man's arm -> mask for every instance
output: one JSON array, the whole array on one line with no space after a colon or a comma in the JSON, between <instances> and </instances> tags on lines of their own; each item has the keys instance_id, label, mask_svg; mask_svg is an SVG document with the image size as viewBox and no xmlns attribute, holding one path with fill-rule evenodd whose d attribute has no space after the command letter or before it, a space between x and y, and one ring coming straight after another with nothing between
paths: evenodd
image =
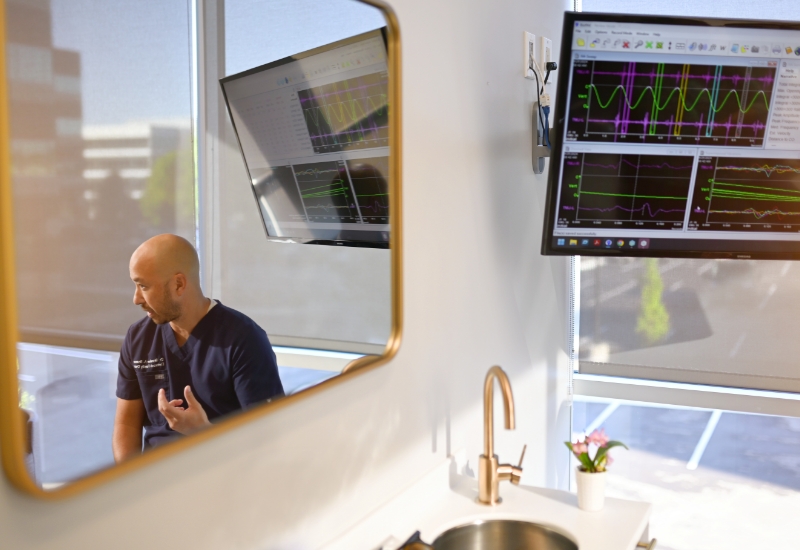
<instances>
[{"instance_id":1,"label":"man's arm","mask_svg":"<svg viewBox=\"0 0 800 550\"><path fill-rule=\"evenodd\" d=\"M130 400L118 398L112 441L113 456L117 464L142 452L142 436L146 412L142 398Z\"/></svg>"},{"instance_id":2,"label":"man's arm","mask_svg":"<svg viewBox=\"0 0 800 550\"><path fill-rule=\"evenodd\" d=\"M241 342L239 348L235 351L232 363L232 370L234 389L242 407L247 408L277 397L285 395L280 377L275 354L266 334L260 327L256 326L254 331L248 337Z\"/></svg>"}]
</instances>

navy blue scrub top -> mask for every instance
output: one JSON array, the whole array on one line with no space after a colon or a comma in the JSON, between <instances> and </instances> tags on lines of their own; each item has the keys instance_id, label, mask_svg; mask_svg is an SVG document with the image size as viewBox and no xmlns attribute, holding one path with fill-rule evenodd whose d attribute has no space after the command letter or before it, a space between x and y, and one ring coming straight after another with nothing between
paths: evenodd
<instances>
[{"instance_id":1,"label":"navy blue scrub top","mask_svg":"<svg viewBox=\"0 0 800 550\"><path fill-rule=\"evenodd\" d=\"M166 389L167 400L182 399L186 408L184 388L189 385L211 421L230 413L284 394L274 353L265 331L247 316L219 302L201 319L182 347L178 346L174 333L168 322L158 326L148 316L130 326L120 354L116 397L128 400L142 399L147 413L144 438L145 448L158 446L179 434L170 428L164 416L159 412L157 400L159 388Z\"/></svg>"}]
</instances>

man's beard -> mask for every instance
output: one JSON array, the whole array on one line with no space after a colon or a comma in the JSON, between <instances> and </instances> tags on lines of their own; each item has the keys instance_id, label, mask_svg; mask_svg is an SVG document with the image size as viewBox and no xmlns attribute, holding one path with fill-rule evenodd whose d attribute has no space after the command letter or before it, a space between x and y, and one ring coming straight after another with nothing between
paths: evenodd
<instances>
[{"instance_id":1,"label":"man's beard","mask_svg":"<svg viewBox=\"0 0 800 550\"><path fill-rule=\"evenodd\" d=\"M162 306L156 311L143 305L143 309L151 314L150 317L153 322L159 325L173 321L181 316L181 311L180 304L172 299L169 293L168 285L169 283L163 287L163 295Z\"/></svg>"}]
</instances>

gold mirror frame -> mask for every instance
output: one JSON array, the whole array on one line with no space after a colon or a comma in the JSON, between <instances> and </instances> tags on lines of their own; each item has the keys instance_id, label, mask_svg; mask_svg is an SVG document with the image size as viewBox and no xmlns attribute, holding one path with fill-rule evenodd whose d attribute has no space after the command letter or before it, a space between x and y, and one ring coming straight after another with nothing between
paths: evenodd
<instances>
[{"instance_id":1,"label":"gold mirror frame","mask_svg":"<svg viewBox=\"0 0 800 550\"><path fill-rule=\"evenodd\" d=\"M348 364L340 375L305 390L233 415L221 423L167 445L153 449L142 455L72 482L52 491L45 491L33 481L24 460L25 438L23 419L18 406L17 353L16 348L18 336L16 304L13 202L10 162L10 137L8 91L6 64L6 33L5 0L0 0L0 450L6 475L15 487L36 497L47 500L56 500L75 495L180 452L279 409L308 398L390 361L399 349L402 330L402 253L401 136L401 60L399 28L396 16L390 6L380 0L354 0L380 9L387 22L388 67L389 71L390 216L391 222L390 246L391 263L391 332L385 348L381 356L364 356Z\"/></svg>"}]
</instances>

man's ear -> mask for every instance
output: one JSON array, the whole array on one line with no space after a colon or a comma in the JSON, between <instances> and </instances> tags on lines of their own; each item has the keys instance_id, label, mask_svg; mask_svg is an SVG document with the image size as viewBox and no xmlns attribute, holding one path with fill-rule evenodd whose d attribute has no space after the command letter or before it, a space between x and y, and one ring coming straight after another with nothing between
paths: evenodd
<instances>
[{"instance_id":1,"label":"man's ear","mask_svg":"<svg viewBox=\"0 0 800 550\"><path fill-rule=\"evenodd\" d=\"M182 296L182 294L186 291L187 287L187 280L186 276L182 273L178 273L174 275L174 279L173 283L175 286L175 291L178 296Z\"/></svg>"}]
</instances>

